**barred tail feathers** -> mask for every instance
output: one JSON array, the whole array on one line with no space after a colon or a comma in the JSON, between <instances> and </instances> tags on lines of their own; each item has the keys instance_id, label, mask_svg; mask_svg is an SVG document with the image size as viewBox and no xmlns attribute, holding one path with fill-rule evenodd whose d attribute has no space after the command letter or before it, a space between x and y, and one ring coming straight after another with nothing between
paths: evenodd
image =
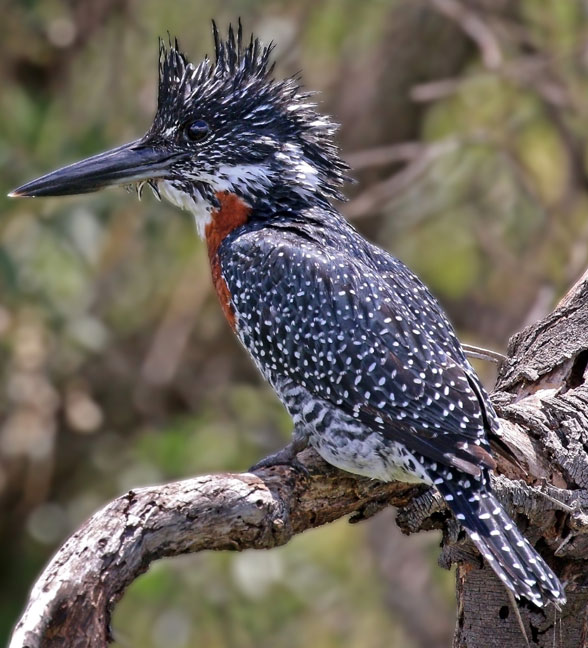
<instances>
[{"instance_id":1,"label":"barred tail feathers","mask_svg":"<svg viewBox=\"0 0 588 648\"><path fill-rule=\"evenodd\" d=\"M566 598L562 585L553 572L521 533L491 491L482 488L477 492L463 487L462 480L437 482L436 486L478 549L497 575L517 598L523 597L542 608L549 600L561 605L565 604Z\"/></svg>"}]
</instances>

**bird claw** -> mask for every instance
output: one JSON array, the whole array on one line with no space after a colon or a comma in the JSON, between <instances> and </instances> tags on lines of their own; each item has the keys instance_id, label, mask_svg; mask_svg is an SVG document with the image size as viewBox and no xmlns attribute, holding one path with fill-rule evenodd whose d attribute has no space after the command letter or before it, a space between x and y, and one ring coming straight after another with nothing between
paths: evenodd
<instances>
[{"instance_id":1,"label":"bird claw","mask_svg":"<svg viewBox=\"0 0 588 648\"><path fill-rule=\"evenodd\" d=\"M305 446L295 440L282 449L262 459L250 468L248 472L254 472L262 468L267 468L280 465L288 466L300 472L306 476L310 476L308 469L298 460L297 455Z\"/></svg>"}]
</instances>

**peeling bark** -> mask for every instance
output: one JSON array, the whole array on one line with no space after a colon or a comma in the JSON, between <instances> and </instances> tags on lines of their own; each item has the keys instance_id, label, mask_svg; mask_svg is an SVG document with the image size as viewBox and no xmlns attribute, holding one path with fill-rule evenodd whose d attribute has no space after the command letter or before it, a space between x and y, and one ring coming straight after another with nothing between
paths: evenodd
<instances>
[{"instance_id":1,"label":"peeling bark","mask_svg":"<svg viewBox=\"0 0 588 648\"><path fill-rule=\"evenodd\" d=\"M445 534L439 563L446 568L457 562L456 583L458 611L454 648L523 647L527 645L505 589L484 562L434 491L401 483L385 484L343 473L327 465L310 449L299 456L309 475L288 467L263 468L254 473L209 475L167 485L134 490L108 504L75 533L57 553L34 586L28 604L15 629L9 648L67 647L99 647L108 644L110 613L128 585L158 558L203 550L265 549L285 544L293 535L350 514L355 523L391 504L400 508L396 521L407 535L425 529L442 528ZM569 648L588 645L588 384L588 280L584 276L548 318L514 336L492 397L503 423L500 437L493 439L499 466L494 482L496 492L523 531L565 583L568 602L562 611L521 606L520 612L530 646Z\"/></svg>"}]
</instances>

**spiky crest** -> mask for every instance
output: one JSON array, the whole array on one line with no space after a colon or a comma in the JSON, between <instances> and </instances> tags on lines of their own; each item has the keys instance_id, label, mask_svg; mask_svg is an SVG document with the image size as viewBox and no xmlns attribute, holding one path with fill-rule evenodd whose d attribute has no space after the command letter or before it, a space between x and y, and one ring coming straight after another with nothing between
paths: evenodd
<instances>
[{"instance_id":1,"label":"spiky crest","mask_svg":"<svg viewBox=\"0 0 588 648\"><path fill-rule=\"evenodd\" d=\"M274 64L269 62L270 56L274 49L273 42L264 47L257 38L251 37L248 46L243 48L243 31L240 18L236 36L233 28L230 24L226 41L222 40L216 23L212 20L212 25L215 50L215 61L213 65L207 55L196 68L180 50L177 38L172 41L168 34L168 46L160 37L159 42L159 84L158 107L165 110L174 99L188 100L199 85L212 80L232 80L235 87L257 80L265 81L273 72Z\"/></svg>"},{"instance_id":2,"label":"spiky crest","mask_svg":"<svg viewBox=\"0 0 588 648\"><path fill-rule=\"evenodd\" d=\"M245 44L240 20L236 32L230 25L226 39L221 38L217 26L213 21L215 52L214 63L207 57L195 67L180 50L177 40L160 41L158 111L147 137L180 147L187 143L179 138L185 125L196 119L202 119L211 125L211 138L196 150L192 169L186 162L182 169L184 182L179 177L174 183L175 187L187 193L189 180L196 184L195 191L210 198L209 186L229 183L251 203L263 198L274 177L281 182L271 188L273 196L289 189L301 199L344 199L339 190L346 179L347 166L340 158L333 140L336 124L316 111L312 94L302 89L298 79L274 80L272 76L274 66L270 59L274 44L264 46L253 35Z\"/></svg>"}]
</instances>

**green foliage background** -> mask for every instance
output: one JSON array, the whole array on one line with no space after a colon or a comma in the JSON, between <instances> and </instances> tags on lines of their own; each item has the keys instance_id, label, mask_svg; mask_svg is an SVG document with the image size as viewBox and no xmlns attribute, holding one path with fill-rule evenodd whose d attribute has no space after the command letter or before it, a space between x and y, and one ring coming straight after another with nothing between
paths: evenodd
<instances>
[{"instance_id":1,"label":"green foliage background","mask_svg":"<svg viewBox=\"0 0 588 648\"><path fill-rule=\"evenodd\" d=\"M141 203L121 190L67 199L11 201L3 196L12 188L50 169L140 136L149 126L156 100L158 35L175 34L192 61L211 51L210 18L222 27L241 15L245 28L277 43L278 76L302 71L306 86L321 91L320 106L343 124L339 140L361 183L349 188L345 212L365 234L405 260L430 286L448 310L464 340L504 350L509 334L546 313L586 267L588 242L586 152L588 37L585 6L582 2L487 1L456 3L461 12L450 18L433 2L390 0L343 1L197 0L25 0L2 3L0 78L0 456L0 643L7 637L36 575L57 545L93 511L126 489L212 471L242 470L287 441L291 422L230 335L210 288L206 257L189 217L146 195ZM115 612L116 645L175 648L195 645L357 647L446 645L452 622L452 576L435 568L437 537L407 540L415 549L411 570L384 569L402 542L390 521L351 527L344 521L306 534L274 552L191 556L158 564L132 586ZM406 585L427 564L423 589L433 593L434 605L415 594L413 621L392 592ZM482 39L468 32L463 11L480 20ZM418 605L432 608L433 622L418 616ZM392 147L409 142L409 148L386 148L380 163L375 147ZM478 367L491 386L492 371Z\"/></svg>"}]
</instances>

